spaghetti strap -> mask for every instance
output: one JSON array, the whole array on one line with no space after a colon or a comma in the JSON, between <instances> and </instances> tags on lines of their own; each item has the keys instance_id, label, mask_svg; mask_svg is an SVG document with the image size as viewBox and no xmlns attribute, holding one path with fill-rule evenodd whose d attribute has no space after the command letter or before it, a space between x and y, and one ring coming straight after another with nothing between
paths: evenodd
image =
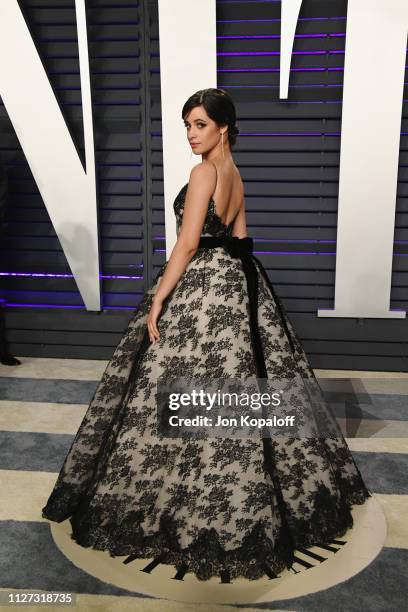
<instances>
[{"instance_id":1,"label":"spaghetti strap","mask_svg":"<svg viewBox=\"0 0 408 612\"><path fill-rule=\"evenodd\" d=\"M213 203L214 207L214 211L217 217L221 220L221 218L218 214L216 208L216 204L214 198L215 192L217 188L218 180L218 173L216 165L212 161L208 160L206 160L214 166L216 173L216 183L213 194L212 195L211 200Z\"/></svg>"}]
</instances>

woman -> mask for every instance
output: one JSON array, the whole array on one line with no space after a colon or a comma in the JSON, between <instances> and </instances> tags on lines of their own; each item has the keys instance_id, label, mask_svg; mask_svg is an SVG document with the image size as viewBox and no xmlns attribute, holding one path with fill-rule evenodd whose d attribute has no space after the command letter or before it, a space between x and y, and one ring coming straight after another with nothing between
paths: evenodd
<instances>
[{"instance_id":1,"label":"woman","mask_svg":"<svg viewBox=\"0 0 408 612\"><path fill-rule=\"evenodd\" d=\"M193 94L183 106L182 116L193 153L202 155L202 161L192 169L188 183L181 189L173 204L177 222L177 242L168 261L162 266L130 322L103 375L69 451L42 516L58 522L70 518L73 539L82 546L109 551L111 556L130 555L126 562L135 558L154 558L158 562L175 565L180 573L192 572L203 581L220 574L224 582L239 576L254 579L275 574L292 565L295 548L306 547L343 535L352 525L351 505L361 504L370 496L338 426L324 402L310 364L260 261L252 254L252 238L247 236L242 179L230 153L238 132L234 105L230 96L222 89L206 89ZM181 377L234 378L245 380L255 376L259 379L289 379L288 404L299 412L303 383L308 382L314 402L303 402L301 417L311 437L251 436L242 439L209 435L179 439L163 436L157 427L156 394L158 379L171 380Z\"/></svg>"}]
</instances>

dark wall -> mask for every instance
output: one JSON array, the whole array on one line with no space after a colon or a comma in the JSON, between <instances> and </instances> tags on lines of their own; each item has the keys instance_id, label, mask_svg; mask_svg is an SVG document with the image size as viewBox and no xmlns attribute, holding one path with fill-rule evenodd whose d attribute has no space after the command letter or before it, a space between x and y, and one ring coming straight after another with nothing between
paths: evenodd
<instances>
[{"instance_id":1,"label":"dark wall","mask_svg":"<svg viewBox=\"0 0 408 612\"><path fill-rule=\"evenodd\" d=\"M296 35L288 101L279 101L280 2L217 1L218 86L229 90L236 102L241 132L234 156L245 183L248 230L271 279L283 301L315 368L408 371L408 320L317 318L317 308L333 308L342 91L347 5L343 0L304 0ZM134 310L165 257L159 48L157 1L121 2L87 1L98 185L101 246L103 312L87 313L73 278L4 277L1 295L7 299L6 320L12 352L17 355L109 359ZM10 183L10 203L7 211L8 237L1 246L1 271L71 273L5 109L0 107L1 134L0 153L6 164ZM83 158L82 116L74 1L23 0L19 1L75 143ZM391 308L408 308L408 274L403 242L407 240L405 178L407 105L404 101L398 190ZM116 275L136 278L108 278Z\"/></svg>"}]
</instances>

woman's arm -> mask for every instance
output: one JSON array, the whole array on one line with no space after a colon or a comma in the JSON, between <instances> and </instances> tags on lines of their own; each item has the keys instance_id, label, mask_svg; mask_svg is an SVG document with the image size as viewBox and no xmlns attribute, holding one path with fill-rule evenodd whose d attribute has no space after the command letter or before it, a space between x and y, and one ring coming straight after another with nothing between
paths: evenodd
<instances>
[{"instance_id":1,"label":"woman's arm","mask_svg":"<svg viewBox=\"0 0 408 612\"><path fill-rule=\"evenodd\" d=\"M210 198L215 189L216 183L216 170L213 164L203 161L192 169L186 195L182 222L178 238L167 264L166 269L159 283L153 302L161 304L174 288L197 250L208 208Z\"/></svg>"}]
</instances>

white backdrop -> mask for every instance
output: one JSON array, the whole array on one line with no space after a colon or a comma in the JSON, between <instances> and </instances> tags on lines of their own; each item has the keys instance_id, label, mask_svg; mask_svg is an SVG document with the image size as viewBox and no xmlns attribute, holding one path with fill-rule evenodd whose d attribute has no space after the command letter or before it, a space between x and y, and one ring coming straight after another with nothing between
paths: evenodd
<instances>
[{"instance_id":1,"label":"white backdrop","mask_svg":"<svg viewBox=\"0 0 408 612\"><path fill-rule=\"evenodd\" d=\"M76 0L76 7L86 163L86 173L82 165L61 111L18 4L17 0L0 0L0 94L41 195L84 302L87 310L100 310L99 254L94 146L87 32L84 0ZM27 98L27 91L32 94Z\"/></svg>"}]
</instances>

